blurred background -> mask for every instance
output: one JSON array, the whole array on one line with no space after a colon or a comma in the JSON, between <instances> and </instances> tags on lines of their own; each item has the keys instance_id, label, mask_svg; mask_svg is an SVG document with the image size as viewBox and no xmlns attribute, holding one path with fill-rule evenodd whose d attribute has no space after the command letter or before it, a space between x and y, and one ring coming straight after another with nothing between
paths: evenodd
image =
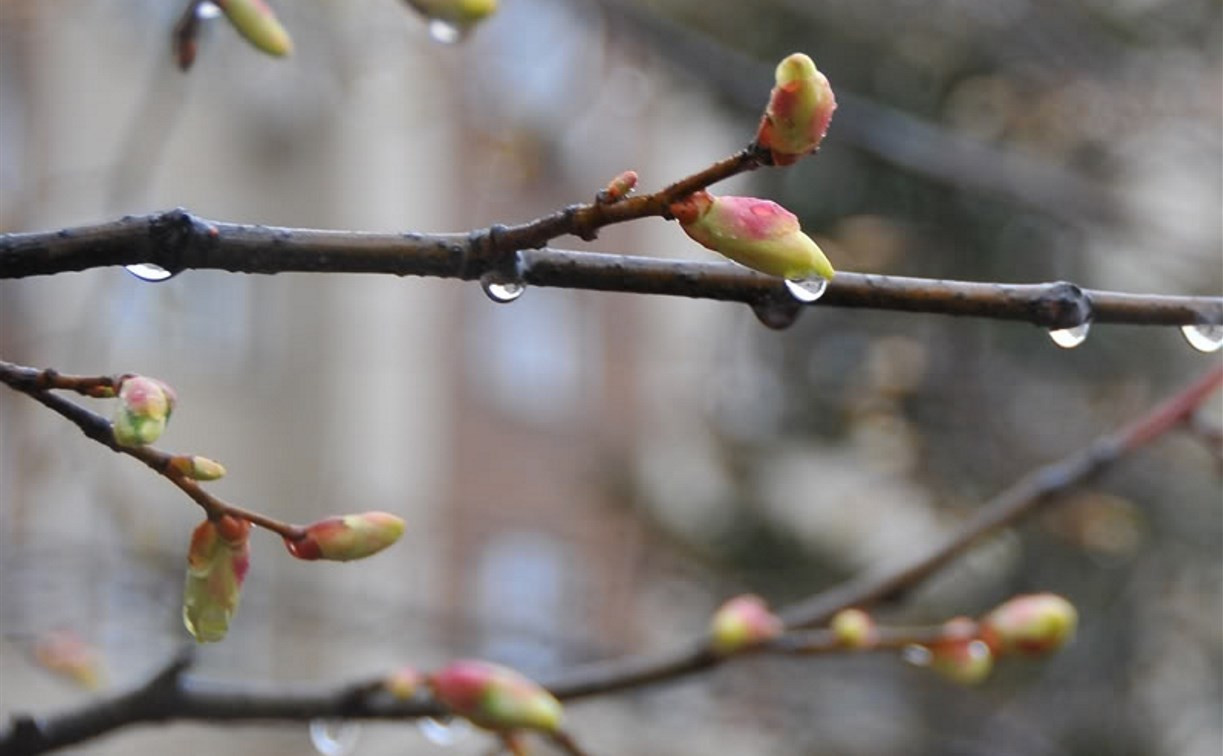
<instances>
[{"instance_id":1,"label":"blurred background","mask_svg":"<svg viewBox=\"0 0 1223 756\"><path fill-rule=\"evenodd\" d=\"M1028 324L812 307L786 331L768 330L742 305L533 288L509 306L490 303L476 283L367 276L251 276L191 271L154 285L114 268L0 284L0 352L5 360L80 374L147 373L176 386L181 401L160 448L218 458L230 475L209 488L226 500L299 523L340 512L387 509L409 521L400 545L364 563L302 563L258 532L242 605L226 642L200 649L198 675L238 683L321 685L477 655L544 677L584 661L670 648L700 633L721 600L751 590L778 605L927 548L995 492L1138 414L1221 359L1192 351L1175 328L1100 326L1071 351ZM1012 282L1071 280L1085 287L1174 294L1223 293L1223 7L1215 0L624 0L512 0L459 46L435 43L425 21L395 0L272 2L296 42L289 60L262 57L220 20L206 23L195 68L184 76L171 63L169 34L185 3L159 0L0 0L0 231L47 229L179 206L219 220L371 230L455 231L529 219L592 195L619 171L633 168L650 191L737 150L752 137L780 58L805 50L833 82L841 106L818 158L733 179L718 191L769 197L794 210L841 270ZM1078 642L1046 663L1002 663L985 685L966 690L888 656L745 661L706 675L569 705L571 727L594 754L1217 754L1223 738L1223 527L1218 460L1190 433L1172 433L1051 511L986 544L882 616L908 623L983 612L1017 591L1052 590L1072 598L1082 613ZM200 510L136 462L110 454L28 398L3 390L0 412L0 715L61 712L94 696L46 670L33 653L41 638L67 630L100 650L109 690L139 684L187 640L179 612L186 545ZM304 723L234 728L181 725L125 730L74 752L312 754ZM362 725L353 754L488 753L486 737L405 723ZM709 260L676 226L654 219L607 229L590 249ZM1202 415L1215 428L1222 418L1217 396Z\"/></svg>"}]
</instances>

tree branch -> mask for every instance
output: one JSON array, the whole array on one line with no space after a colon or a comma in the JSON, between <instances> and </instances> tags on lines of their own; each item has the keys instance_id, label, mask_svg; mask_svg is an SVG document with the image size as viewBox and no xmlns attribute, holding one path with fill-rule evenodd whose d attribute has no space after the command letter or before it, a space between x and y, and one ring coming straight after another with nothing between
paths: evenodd
<instances>
[{"instance_id":1,"label":"tree branch","mask_svg":"<svg viewBox=\"0 0 1223 756\"><path fill-rule=\"evenodd\" d=\"M89 438L118 453L134 457L174 484L202 508L213 519L227 515L246 520L290 540L300 540L305 533L302 527L281 522L265 515L230 504L209 493L196 482L179 471L173 463L175 456L150 446L124 446L115 441L111 421L53 393L47 389L71 390L90 396L112 396L119 380L105 376L96 377L63 375L53 370L38 370L0 360L0 383L27 395L73 423Z\"/></svg>"},{"instance_id":2,"label":"tree branch","mask_svg":"<svg viewBox=\"0 0 1223 756\"><path fill-rule=\"evenodd\" d=\"M756 159L748 150L657 193L613 203L577 206L516 227L496 226L467 234L384 234L246 225L204 220L181 209L57 231L0 235L0 279L44 275L109 266L153 263L173 273L193 268L267 274L282 272L375 273L474 280L518 257L516 268L526 284L536 286L656 294L741 302L758 307L777 305L798 307L781 280L733 264L668 260L537 247L566 232L589 237L600 227L634 218L665 215L668 199L742 170ZM1071 283L1011 284L950 281L838 272L819 305L982 317L1027 322L1050 329L1074 327L1084 322L1160 325L1223 324L1223 297L1142 295L1083 289Z\"/></svg>"},{"instance_id":3,"label":"tree branch","mask_svg":"<svg viewBox=\"0 0 1223 756\"><path fill-rule=\"evenodd\" d=\"M133 724L175 720L222 721L341 719L399 719L446 714L444 710L428 699L396 700L386 693L379 679L322 691L280 690L245 690L194 680L183 675L188 663L180 658L141 688L62 715L39 719L19 714L0 736L0 753L35 754L70 745ZM823 624L841 609L866 606L901 595L968 550L983 537L1012 524L1055 499L1056 495L1105 471L1124 457L1191 419L1196 409L1223 384L1223 367L1216 368L1124 428L1100 437L1074 455L1036 470L982 506L952 537L909 563L891 571L852 579L779 611L791 632L769 650L785 653L818 653L833 650L831 638L823 631L793 632L797 629ZM671 680L707 669L729 659L712 653L704 636L677 650L648 656L637 656L585 665L542 683L560 699L569 700ZM884 649L902 644L906 638L904 630L880 646Z\"/></svg>"}]
</instances>

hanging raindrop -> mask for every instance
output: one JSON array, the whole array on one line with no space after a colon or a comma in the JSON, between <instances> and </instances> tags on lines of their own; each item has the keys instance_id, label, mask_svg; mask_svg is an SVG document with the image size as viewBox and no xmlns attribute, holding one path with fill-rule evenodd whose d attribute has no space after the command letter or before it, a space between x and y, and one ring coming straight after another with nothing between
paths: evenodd
<instances>
[{"instance_id":1,"label":"hanging raindrop","mask_svg":"<svg viewBox=\"0 0 1223 756\"><path fill-rule=\"evenodd\" d=\"M435 18L430 20L428 24L428 32L430 37L435 41L439 43L448 45L455 44L461 41L465 35L465 31L462 27L447 21Z\"/></svg>"},{"instance_id":2,"label":"hanging raindrop","mask_svg":"<svg viewBox=\"0 0 1223 756\"><path fill-rule=\"evenodd\" d=\"M205 1L196 6L195 14L198 19L206 20L216 18L221 15L221 11L219 7L212 2Z\"/></svg>"},{"instance_id":3,"label":"hanging raindrop","mask_svg":"<svg viewBox=\"0 0 1223 756\"><path fill-rule=\"evenodd\" d=\"M904 647L901 652L901 656L904 661L914 666L925 667L930 665L932 658L932 652L927 647L917 644L909 644Z\"/></svg>"},{"instance_id":4,"label":"hanging raindrop","mask_svg":"<svg viewBox=\"0 0 1223 756\"><path fill-rule=\"evenodd\" d=\"M1090 329L1091 321L1085 321L1082 323L1073 327L1063 329L1049 330L1049 336L1054 343L1058 346L1066 349L1070 349L1078 346L1086 340Z\"/></svg>"},{"instance_id":5,"label":"hanging raindrop","mask_svg":"<svg viewBox=\"0 0 1223 756\"><path fill-rule=\"evenodd\" d=\"M309 722L309 732L312 744L317 752L322 756L346 756L352 752L360 735L361 727L357 724L340 720L316 719Z\"/></svg>"},{"instance_id":6,"label":"hanging raindrop","mask_svg":"<svg viewBox=\"0 0 1223 756\"><path fill-rule=\"evenodd\" d=\"M471 725L467 720L451 718L444 719L430 718L423 718L417 721L417 726L422 735L433 744L441 746L450 746L460 741L470 733Z\"/></svg>"},{"instance_id":7,"label":"hanging raindrop","mask_svg":"<svg viewBox=\"0 0 1223 756\"><path fill-rule=\"evenodd\" d=\"M752 311L760 322L772 330L785 330L794 324L802 313L802 306L792 299L784 298L779 298L756 302L751 305Z\"/></svg>"},{"instance_id":8,"label":"hanging raindrop","mask_svg":"<svg viewBox=\"0 0 1223 756\"><path fill-rule=\"evenodd\" d=\"M791 295L801 303L811 303L817 301L826 291L829 281L823 277L816 275L801 279L786 279L785 284Z\"/></svg>"},{"instance_id":9,"label":"hanging raindrop","mask_svg":"<svg viewBox=\"0 0 1223 756\"><path fill-rule=\"evenodd\" d=\"M1188 343L1196 350L1206 353L1211 353L1223 348L1223 325L1192 324L1181 327L1181 332Z\"/></svg>"},{"instance_id":10,"label":"hanging raindrop","mask_svg":"<svg viewBox=\"0 0 1223 756\"><path fill-rule=\"evenodd\" d=\"M160 282L165 281L171 278L176 274L157 265L149 263L141 263L124 266L129 273L141 280L149 282Z\"/></svg>"},{"instance_id":11,"label":"hanging raindrop","mask_svg":"<svg viewBox=\"0 0 1223 756\"><path fill-rule=\"evenodd\" d=\"M521 297L527 287L519 278L510 276L496 271L491 271L481 276L480 281L481 286L486 295L494 302L503 304L512 302Z\"/></svg>"}]
</instances>

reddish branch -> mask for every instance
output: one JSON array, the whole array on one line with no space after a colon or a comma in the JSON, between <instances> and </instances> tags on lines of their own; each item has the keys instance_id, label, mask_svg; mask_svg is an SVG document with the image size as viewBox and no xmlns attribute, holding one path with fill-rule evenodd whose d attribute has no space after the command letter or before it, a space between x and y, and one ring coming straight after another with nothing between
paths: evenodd
<instances>
[{"instance_id":1,"label":"reddish branch","mask_svg":"<svg viewBox=\"0 0 1223 756\"><path fill-rule=\"evenodd\" d=\"M800 628L822 625L841 609L866 606L900 596L989 535L1055 500L1056 495L1105 471L1124 457L1191 419L1196 409L1223 384L1223 367L1217 367L1125 428L1101 437L1073 455L1034 471L981 507L953 536L899 569L852 579L780 611L791 631L772 651L814 653L832 649L829 635L823 630L796 631ZM39 719L18 715L0 738L0 752L37 754L72 744L133 724L181 720L220 721L341 719L401 719L445 713L429 700L393 701L377 680L322 691L282 690L246 690L209 684L183 675L189 662L181 657L137 691L103 700L75 712ZM675 651L648 656L630 657L582 666L544 683L560 699L574 699L662 682L708 669L727 660L712 653L704 636ZM888 646L902 643L901 633ZM26 381L37 382L34 370Z\"/></svg>"},{"instance_id":2,"label":"reddish branch","mask_svg":"<svg viewBox=\"0 0 1223 756\"><path fill-rule=\"evenodd\" d=\"M304 529L225 502L209 493L196 482L179 471L172 462L176 456L149 446L124 446L115 441L110 421L54 393L53 389L68 390L94 397L112 396L118 384L118 378L106 376L80 376L64 375L52 370L40 370L0 361L0 381L32 398L72 422L89 438L119 453L136 458L170 481L202 507L212 520L228 515L243 519L291 540L304 538Z\"/></svg>"}]
</instances>

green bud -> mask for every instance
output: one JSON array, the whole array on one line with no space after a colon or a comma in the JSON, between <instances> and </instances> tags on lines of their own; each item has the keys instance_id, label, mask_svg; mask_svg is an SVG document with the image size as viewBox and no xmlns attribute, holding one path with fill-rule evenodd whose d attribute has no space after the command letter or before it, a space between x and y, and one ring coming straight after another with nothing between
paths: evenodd
<instances>
[{"instance_id":1,"label":"green bud","mask_svg":"<svg viewBox=\"0 0 1223 756\"><path fill-rule=\"evenodd\" d=\"M771 201L744 197L714 196L701 190L670 206L670 210L686 233L700 244L741 264L767 274L789 279L806 279L815 275L830 280L836 272L819 246L803 232L795 215Z\"/></svg>"},{"instance_id":2,"label":"green bud","mask_svg":"<svg viewBox=\"0 0 1223 756\"><path fill-rule=\"evenodd\" d=\"M300 559L307 560L323 559L337 561L348 561L366 558L393 544L404 533L405 523L400 517L384 512L373 511L364 513L327 518L305 527L303 537L296 539L286 538L285 543L291 554Z\"/></svg>"},{"instance_id":3,"label":"green bud","mask_svg":"<svg viewBox=\"0 0 1223 756\"><path fill-rule=\"evenodd\" d=\"M769 151L773 163L782 166L791 164L817 149L825 135L836 106L835 96L827 79L816 67L810 57L801 53L795 53L782 60L775 72L776 85L772 89L769 102L761 121L756 139L757 145Z\"/></svg>"},{"instance_id":4,"label":"green bud","mask_svg":"<svg viewBox=\"0 0 1223 756\"><path fill-rule=\"evenodd\" d=\"M193 533L188 554L188 564L183 603L183 617L186 628L198 642L215 642L225 638L229 624L239 605L242 585L249 566L249 521L223 515L218 521L206 520L198 526Z\"/></svg>"},{"instance_id":5,"label":"green bud","mask_svg":"<svg viewBox=\"0 0 1223 756\"><path fill-rule=\"evenodd\" d=\"M513 669L481 660L458 660L428 677L428 683L435 697L456 714L466 718L477 725L493 731L534 730L550 733L558 732L562 724L563 708L553 695L533 681Z\"/></svg>"},{"instance_id":6,"label":"green bud","mask_svg":"<svg viewBox=\"0 0 1223 756\"><path fill-rule=\"evenodd\" d=\"M722 605L713 616L710 626L710 645L715 654L725 656L753 647L778 637L785 630L781 620L769 610L765 601L756 595L744 594L731 599Z\"/></svg>"},{"instance_id":7,"label":"green bud","mask_svg":"<svg viewBox=\"0 0 1223 756\"><path fill-rule=\"evenodd\" d=\"M271 56L282 57L288 55L292 50L291 38L270 7L262 0L213 0L236 30L257 49Z\"/></svg>"},{"instance_id":8,"label":"green bud","mask_svg":"<svg viewBox=\"0 0 1223 756\"><path fill-rule=\"evenodd\" d=\"M1078 616L1075 607L1063 597L1050 593L1041 593L1017 596L998 606L981 620L982 637L997 655L1014 654L1025 656L1039 656L1058 650L1073 638L1077 627Z\"/></svg>"}]
</instances>

